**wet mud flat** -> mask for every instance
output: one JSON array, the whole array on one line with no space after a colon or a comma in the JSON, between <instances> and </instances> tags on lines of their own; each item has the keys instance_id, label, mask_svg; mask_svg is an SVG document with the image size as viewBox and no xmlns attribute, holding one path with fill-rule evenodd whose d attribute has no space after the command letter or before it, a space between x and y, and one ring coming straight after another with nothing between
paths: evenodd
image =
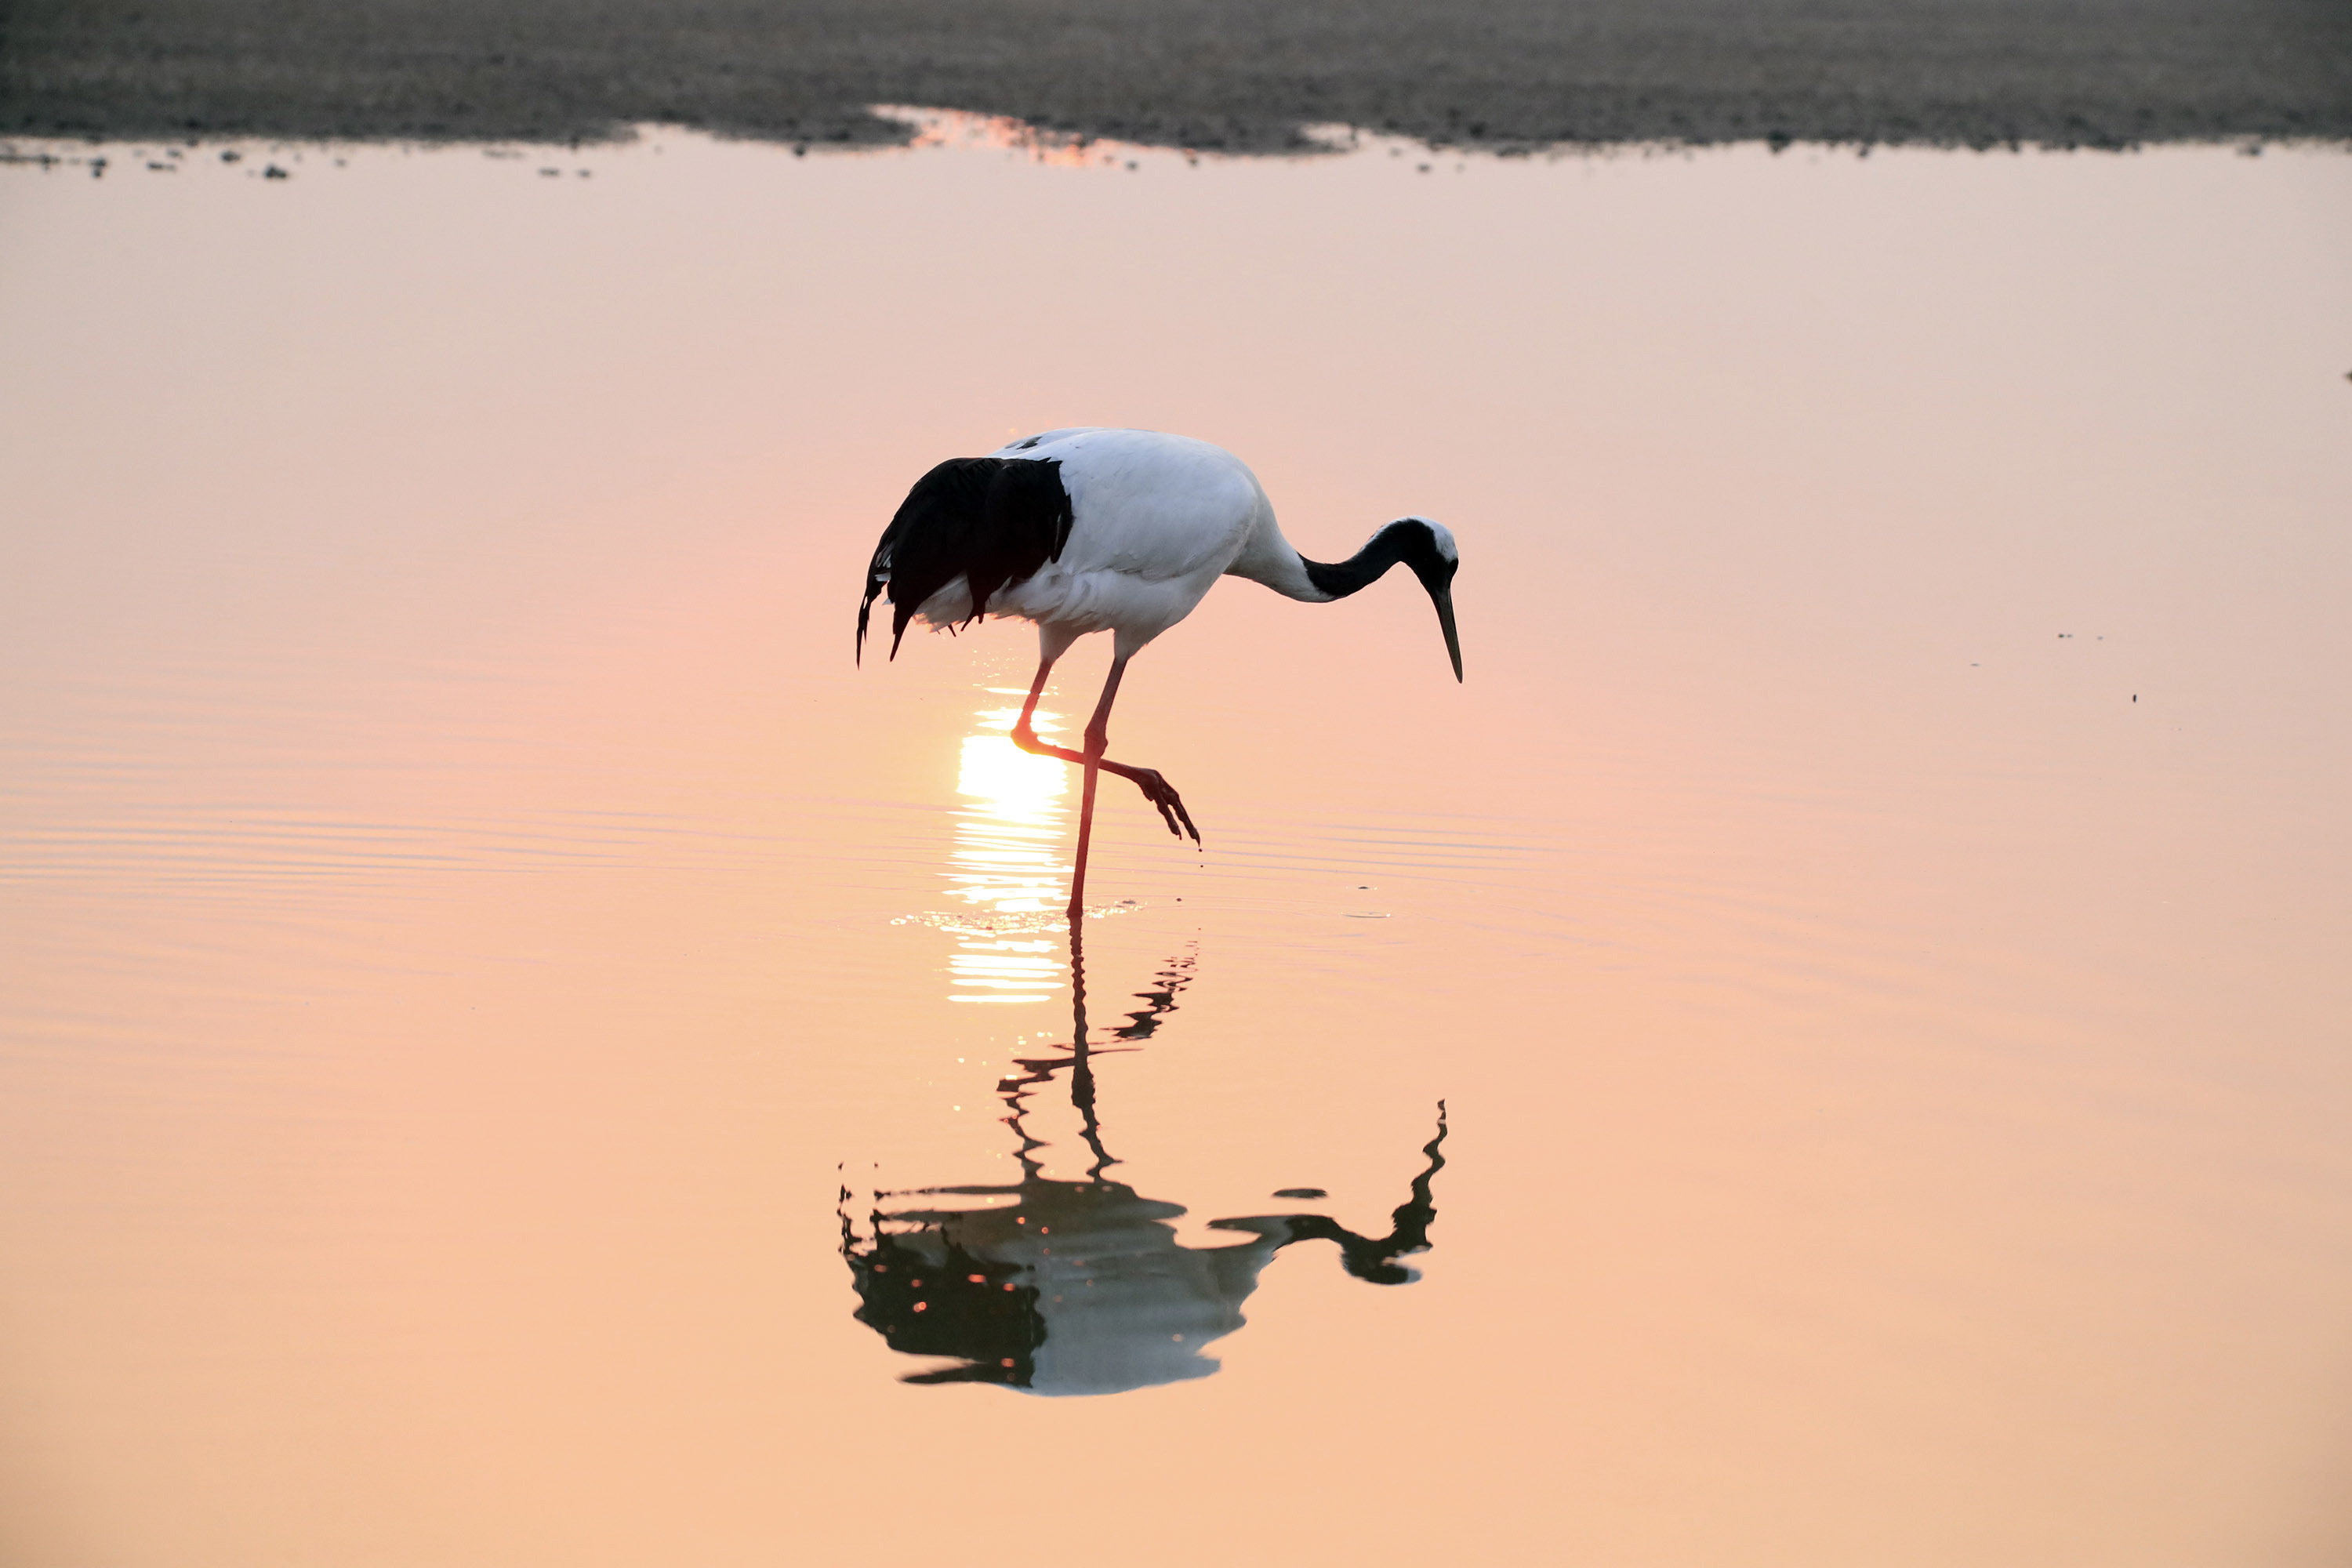
<instances>
[{"instance_id":1,"label":"wet mud flat","mask_svg":"<svg viewBox=\"0 0 2352 1568\"><path fill-rule=\"evenodd\" d=\"M866 106L912 103L1013 116L1052 130L1160 144L1246 152L1300 148L1302 125L1338 122L1455 146L1747 141L2120 147L2153 141L2352 137L2352 7L2314 0L1914 0L1906 5L1842 0L1472 0L1443 6L1396 0L1339 5L1247 0L702 0L687 5L600 0L21 0L0 16L0 131L23 136L593 140L646 121L803 142L891 142L908 132Z\"/></svg>"}]
</instances>

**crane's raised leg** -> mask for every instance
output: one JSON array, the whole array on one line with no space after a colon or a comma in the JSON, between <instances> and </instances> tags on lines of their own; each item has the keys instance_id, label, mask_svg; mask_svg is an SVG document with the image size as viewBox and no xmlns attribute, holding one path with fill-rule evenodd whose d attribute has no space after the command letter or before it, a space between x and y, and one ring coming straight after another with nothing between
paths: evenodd
<instances>
[{"instance_id":1,"label":"crane's raised leg","mask_svg":"<svg viewBox=\"0 0 2352 1568\"><path fill-rule=\"evenodd\" d=\"M1074 763L1108 772L1133 782L1160 813L1172 835L1190 836L1197 845L1201 838L1178 794L1156 770L1121 763L1101 756L1101 743L1089 744L1090 755L1043 742L1033 728L1034 712L1055 661L1049 658L1042 661L1010 737L1018 747L1032 753L1054 756ZM1107 737L1108 715L1127 661L1116 658L1095 715L1087 726L1090 742L1098 734ZM1081 840L1083 844L1092 811L1082 806ZM1092 799L1090 791L1084 798L1088 808Z\"/></svg>"}]
</instances>

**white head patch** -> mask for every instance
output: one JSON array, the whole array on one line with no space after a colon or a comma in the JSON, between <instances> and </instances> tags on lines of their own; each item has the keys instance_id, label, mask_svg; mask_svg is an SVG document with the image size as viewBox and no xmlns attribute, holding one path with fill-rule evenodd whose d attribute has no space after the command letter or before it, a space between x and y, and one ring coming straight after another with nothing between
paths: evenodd
<instances>
[{"instance_id":1,"label":"white head patch","mask_svg":"<svg viewBox=\"0 0 2352 1568\"><path fill-rule=\"evenodd\" d=\"M1429 528L1433 537L1434 545L1440 556L1447 562L1458 563L1458 549L1454 536L1449 530L1433 520L1416 515L1404 520L1419 522Z\"/></svg>"}]
</instances>

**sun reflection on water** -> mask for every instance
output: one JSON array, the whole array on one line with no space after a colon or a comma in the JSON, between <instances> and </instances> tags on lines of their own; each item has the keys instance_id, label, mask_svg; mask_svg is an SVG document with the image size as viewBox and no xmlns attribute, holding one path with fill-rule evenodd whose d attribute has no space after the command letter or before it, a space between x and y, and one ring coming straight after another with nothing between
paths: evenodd
<instances>
[{"instance_id":1,"label":"sun reflection on water","mask_svg":"<svg viewBox=\"0 0 2352 1568\"><path fill-rule=\"evenodd\" d=\"M1022 752L1009 737L1019 709L1008 707L977 712L978 731L962 739L957 791L965 803L957 808L956 840L946 878L950 894L969 911L949 927L959 942L949 962L953 1001L996 1004L1044 1002L1064 988L1064 972L1055 938L1066 896L1070 866L1063 856L1068 774L1061 761ZM1040 734L1051 735L1060 728L1059 716L1040 710L1032 721Z\"/></svg>"}]
</instances>

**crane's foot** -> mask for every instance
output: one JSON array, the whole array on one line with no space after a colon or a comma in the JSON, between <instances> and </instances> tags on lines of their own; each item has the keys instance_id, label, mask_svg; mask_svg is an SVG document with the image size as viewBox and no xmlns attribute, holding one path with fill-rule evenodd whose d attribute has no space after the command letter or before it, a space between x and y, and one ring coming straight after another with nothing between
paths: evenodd
<instances>
[{"instance_id":1,"label":"crane's foot","mask_svg":"<svg viewBox=\"0 0 2352 1568\"><path fill-rule=\"evenodd\" d=\"M1177 792L1156 770L1131 766L1128 774L1142 792L1148 801L1157 808L1172 836L1181 837L1189 835L1197 847L1200 836Z\"/></svg>"},{"instance_id":2,"label":"crane's foot","mask_svg":"<svg viewBox=\"0 0 2352 1568\"><path fill-rule=\"evenodd\" d=\"M1173 837L1181 837L1189 835L1197 847L1202 839L1176 790L1155 770L1116 762L1097 754L1095 766L1135 783L1160 816ZM1009 737L1019 749L1034 754L1051 756L1082 766L1088 763L1086 753L1044 742L1028 724L1026 713L1014 725Z\"/></svg>"}]
</instances>

